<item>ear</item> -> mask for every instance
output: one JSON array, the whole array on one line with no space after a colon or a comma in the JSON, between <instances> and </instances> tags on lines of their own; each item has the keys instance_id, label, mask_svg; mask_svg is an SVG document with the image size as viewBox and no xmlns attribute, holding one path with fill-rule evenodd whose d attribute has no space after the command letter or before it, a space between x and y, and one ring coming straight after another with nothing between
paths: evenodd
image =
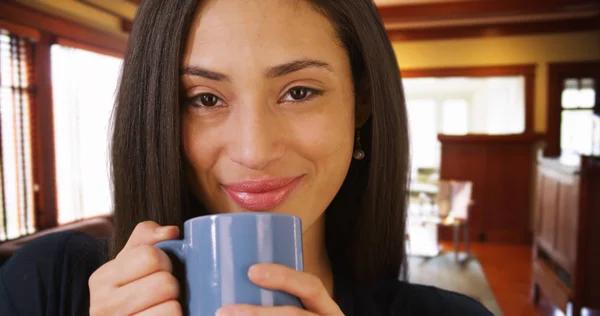
<instances>
[{"instance_id":1,"label":"ear","mask_svg":"<svg viewBox=\"0 0 600 316\"><path fill-rule=\"evenodd\" d=\"M370 117L372 113L372 108L370 91L368 81L363 79L356 88L355 93L355 128L361 128Z\"/></svg>"}]
</instances>

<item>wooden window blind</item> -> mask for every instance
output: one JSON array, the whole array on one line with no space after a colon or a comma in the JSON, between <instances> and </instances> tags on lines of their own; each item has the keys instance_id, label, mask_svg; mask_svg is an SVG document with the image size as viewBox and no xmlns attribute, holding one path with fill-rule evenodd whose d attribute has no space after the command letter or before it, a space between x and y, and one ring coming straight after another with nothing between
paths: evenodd
<instances>
[{"instance_id":1,"label":"wooden window blind","mask_svg":"<svg viewBox=\"0 0 600 316\"><path fill-rule=\"evenodd\" d=\"M17 238L35 232L35 211L32 140L32 110L35 101L34 74L34 43L31 39L13 34L5 30L0 29L0 241Z\"/></svg>"}]
</instances>

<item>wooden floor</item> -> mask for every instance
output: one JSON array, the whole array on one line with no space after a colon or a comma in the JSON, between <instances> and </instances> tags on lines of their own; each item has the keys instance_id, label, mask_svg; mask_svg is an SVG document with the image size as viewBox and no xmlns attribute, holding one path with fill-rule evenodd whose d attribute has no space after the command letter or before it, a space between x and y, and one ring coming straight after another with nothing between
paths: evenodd
<instances>
[{"instance_id":1,"label":"wooden floor","mask_svg":"<svg viewBox=\"0 0 600 316\"><path fill-rule=\"evenodd\" d=\"M492 290L505 316L542 316L550 315L554 316L565 315L553 306L548 300L543 299L539 307L535 307L531 302L530 297L530 291L532 254L531 247L499 244L475 243L471 247L473 253L479 260ZM600 313L592 313L588 311L582 315L592 316L600 315ZM452 248L450 243L442 243L447 250Z\"/></svg>"}]
</instances>

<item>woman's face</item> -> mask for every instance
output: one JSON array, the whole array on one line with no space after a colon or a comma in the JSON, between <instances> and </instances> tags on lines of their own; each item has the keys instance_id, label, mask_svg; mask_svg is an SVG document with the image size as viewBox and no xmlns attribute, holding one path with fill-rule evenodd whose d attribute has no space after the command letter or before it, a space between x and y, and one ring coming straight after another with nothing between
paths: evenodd
<instances>
[{"instance_id":1,"label":"woman's face","mask_svg":"<svg viewBox=\"0 0 600 316\"><path fill-rule=\"evenodd\" d=\"M352 156L354 132L354 97L349 60L329 21L304 1L276 0L211 0L203 4L191 28L183 64L182 84L185 101L182 124L184 150L190 166L190 180L197 195L211 213L226 213L252 211L261 211L296 215L301 217L305 231L321 216L340 188L349 168Z\"/></svg>"}]
</instances>

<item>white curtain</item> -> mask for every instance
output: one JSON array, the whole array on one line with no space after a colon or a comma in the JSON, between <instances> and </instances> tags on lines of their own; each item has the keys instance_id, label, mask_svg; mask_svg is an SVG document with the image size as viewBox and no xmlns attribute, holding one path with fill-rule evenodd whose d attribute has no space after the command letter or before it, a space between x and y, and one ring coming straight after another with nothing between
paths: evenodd
<instances>
[{"instance_id":1,"label":"white curtain","mask_svg":"<svg viewBox=\"0 0 600 316\"><path fill-rule=\"evenodd\" d=\"M54 44L51 51L52 65L53 95L57 185L58 197L58 220L60 224L110 213L112 208L109 174L109 125L122 63L122 59Z\"/></svg>"}]
</instances>

